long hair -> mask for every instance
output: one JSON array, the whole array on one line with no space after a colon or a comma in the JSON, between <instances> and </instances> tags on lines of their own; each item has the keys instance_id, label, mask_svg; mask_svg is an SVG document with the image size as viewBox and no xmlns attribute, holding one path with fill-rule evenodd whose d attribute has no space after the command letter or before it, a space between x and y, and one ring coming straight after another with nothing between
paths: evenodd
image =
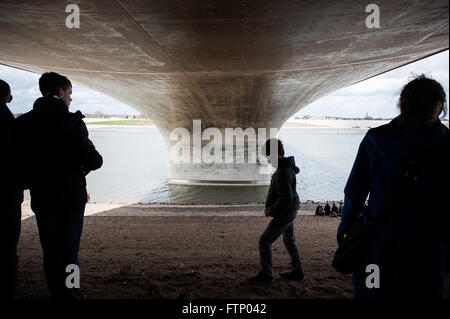
<instances>
[{"instance_id":1,"label":"long hair","mask_svg":"<svg viewBox=\"0 0 450 319\"><path fill-rule=\"evenodd\" d=\"M398 104L400 109L400 120L404 127L411 128L415 128L424 126L438 119L438 118L441 113L444 118L447 114L446 94L442 86L436 81L422 74L417 76L411 81L404 86L401 92Z\"/></svg>"}]
</instances>

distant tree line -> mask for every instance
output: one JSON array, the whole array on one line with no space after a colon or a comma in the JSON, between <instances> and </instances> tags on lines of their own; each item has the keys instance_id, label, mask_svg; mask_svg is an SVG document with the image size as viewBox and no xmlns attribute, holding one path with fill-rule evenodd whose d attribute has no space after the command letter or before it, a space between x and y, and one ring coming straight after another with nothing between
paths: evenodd
<instances>
[{"instance_id":1,"label":"distant tree line","mask_svg":"<svg viewBox=\"0 0 450 319\"><path fill-rule=\"evenodd\" d=\"M392 118L384 118L380 117L374 118L371 116L367 115L363 118L359 117L358 118L354 117L347 117L327 116L323 116L319 117L315 116L305 115L302 117L295 117L296 120L301 120L301 119L305 120L314 119L335 120L392 120Z\"/></svg>"},{"instance_id":2,"label":"distant tree line","mask_svg":"<svg viewBox=\"0 0 450 319\"><path fill-rule=\"evenodd\" d=\"M113 114L115 115L110 114L106 114L100 111L96 111L95 113L84 113L85 117L88 118L114 118L133 119L145 119L147 118L143 115L141 114L137 115L119 114L121 115Z\"/></svg>"},{"instance_id":3,"label":"distant tree line","mask_svg":"<svg viewBox=\"0 0 450 319\"><path fill-rule=\"evenodd\" d=\"M147 119L144 115L140 114L139 115L117 114L104 114L104 113L100 111L96 111L95 113L83 113L83 115L87 118L103 118L107 119L109 118L113 118L118 119L116 118L125 119ZM17 117L23 114L24 113L15 113L14 116Z\"/></svg>"}]
</instances>

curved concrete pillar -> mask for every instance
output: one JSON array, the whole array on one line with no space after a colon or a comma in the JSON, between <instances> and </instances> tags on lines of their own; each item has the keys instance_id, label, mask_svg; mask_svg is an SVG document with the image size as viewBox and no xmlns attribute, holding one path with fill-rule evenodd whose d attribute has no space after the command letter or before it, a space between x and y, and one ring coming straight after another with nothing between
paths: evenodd
<instances>
[{"instance_id":1,"label":"curved concrete pillar","mask_svg":"<svg viewBox=\"0 0 450 319\"><path fill-rule=\"evenodd\" d=\"M278 128L269 129L253 127L239 128L222 128L202 126L201 120L194 120L190 128L175 127L171 132L164 132L169 157L168 182L172 184L185 185L196 185L267 186L270 181L271 168L261 150L268 137L277 137Z\"/></svg>"},{"instance_id":2,"label":"curved concrete pillar","mask_svg":"<svg viewBox=\"0 0 450 319\"><path fill-rule=\"evenodd\" d=\"M189 132L193 120L201 120L203 128L214 127L220 130L227 128L279 128L293 114L317 99L336 90L447 49L449 45L448 32L448 0L418 0L413 2L385 0L376 1L380 11L380 28L368 28L366 20L370 13L365 13L367 4L357 0L329 1L325 0L309 1L281 0L272 2L255 0L204 1L188 0L179 1L165 0L146 1L134 0L93 0L80 2L80 29L68 29L65 25L67 3L63 1L3 0L0 6L0 25L3 31L0 40L0 63L37 72L52 70L66 75L75 82L105 93L137 109L155 122L171 149L170 134L177 127L186 128ZM260 181L258 165L203 165L185 163L169 165L169 178L173 181L213 181L218 183L239 180L250 182Z\"/></svg>"}]
</instances>

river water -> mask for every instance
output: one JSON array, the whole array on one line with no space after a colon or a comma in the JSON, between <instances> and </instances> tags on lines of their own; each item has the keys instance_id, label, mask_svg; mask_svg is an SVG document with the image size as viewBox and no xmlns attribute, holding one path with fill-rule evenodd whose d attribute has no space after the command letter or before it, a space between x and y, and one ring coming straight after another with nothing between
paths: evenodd
<instances>
[{"instance_id":1,"label":"river water","mask_svg":"<svg viewBox=\"0 0 450 319\"><path fill-rule=\"evenodd\" d=\"M91 202L126 203L160 203L183 204L240 204L263 203L267 192L267 187L174 186L167 183L167 166L168 158L165 145L159 132L155 127L102 127L88 126L91 139L104 159L104 165L100 170L92 172L88 175L88 191L91 196ZM301 172L297 176L297 185L299 197L302 202L308 201L342 200L344 187L352 166L359 144L367 131L363 129L307 128L283 128L279 135L285 146L286 156L294 155Z\"/></svg>"}]
</instances>

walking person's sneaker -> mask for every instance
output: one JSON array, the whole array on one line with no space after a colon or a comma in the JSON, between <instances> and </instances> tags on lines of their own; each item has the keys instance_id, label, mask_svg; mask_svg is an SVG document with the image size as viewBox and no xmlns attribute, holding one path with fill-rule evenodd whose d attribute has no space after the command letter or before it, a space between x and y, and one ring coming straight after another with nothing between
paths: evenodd
<instances>
[{"instance_id":1,"label":"walking person's sneaker","mask_svg":"<svg viewBox=\"0 0 450 319\"><path fill-rule=\"evenodd\" d=\"M292 272L280 273L280 277L284 279L296 281L301 281L304 279L304 275L303 271L290 271Z\"/></svg>"},{"instance_id":2,"label":"walking person's sneaker","mask_svg":"<svg viewBox=\"0 0 450 319\"><path fill-rule=\"evenodd\" d=\"M247 279L247 282L251 284L268 284L272 283L273 279L272 277L268 275L261 272L259 272L259 274L257 276L250 278Z\"/></svg>"}]
</instances>

